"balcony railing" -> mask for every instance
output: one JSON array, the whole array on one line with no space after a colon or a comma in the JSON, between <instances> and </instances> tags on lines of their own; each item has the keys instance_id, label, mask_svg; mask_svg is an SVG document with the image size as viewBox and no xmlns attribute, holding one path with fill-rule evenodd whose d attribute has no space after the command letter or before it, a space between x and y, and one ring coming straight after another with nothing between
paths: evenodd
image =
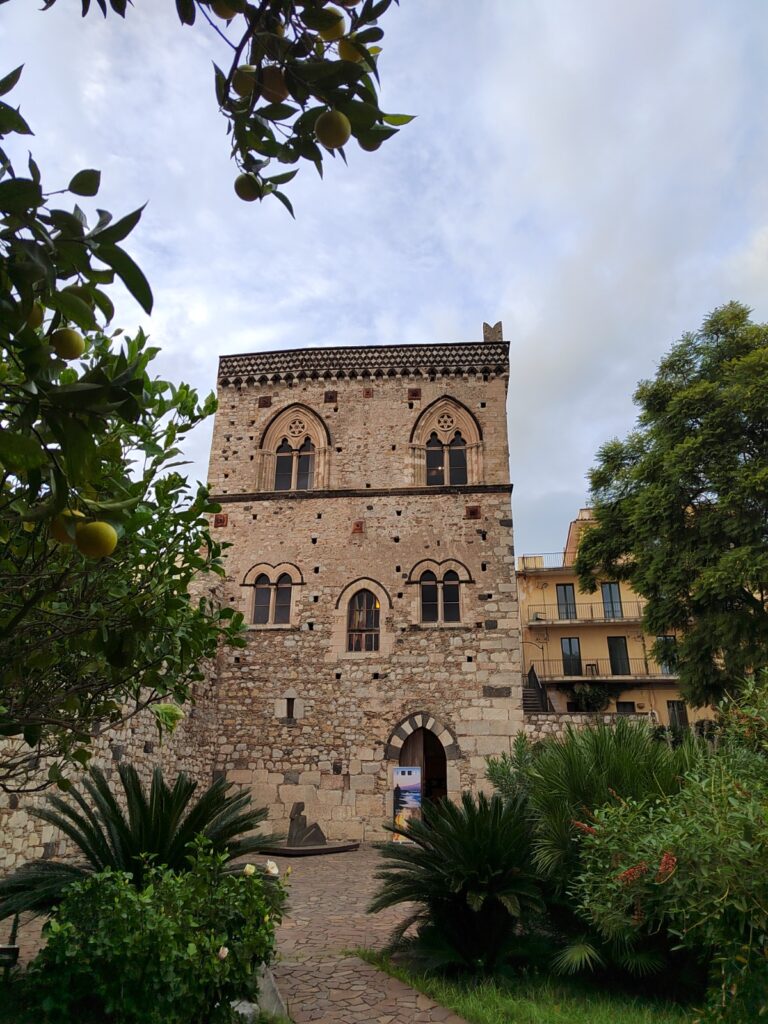
<instances>
[{"instance_id":1,"label":"balcony railing","mask_svg":"<svg viewBox=\"0 0 768 1024\"><path fill-rule=\"evenodd\" d=\"M610 659L584 659L580 661L576 659L565 660L534 660L531 664L540 680L577 681L581 682L594 680L644 678L671 679L676 677L676 673L668 666L664 666L642 659L628 659L622 663L617 662L611 663Z\"/></svg>"},{"instance_id":2,"label":"balcony railing","mask_svg":"<svg viewBox=\"0 0 768 1024\"><path fill-rule=\"evenodd\" d=\"M553 553L526 554L518 557L518 571L533 571L545 569L559 569L572 567L574 562L574 554L567 555L563 552L555 552Z\"/></svg>"},{"instance_id":3,"label":"balcony railing","mask_svg":"<svg viewBox=\"0 0 768 1024\"><path fill-rule=\"evenodd\" d=\"M577 603L561 605L539 605L529 606L527 612L527 621L531 624L566 624L570 622L584 623L589 622L601 623L623 621L641 621L645 602L623 602L619 605L606 605L602 602L586 603Z\"/></svg>"}]
</instances>

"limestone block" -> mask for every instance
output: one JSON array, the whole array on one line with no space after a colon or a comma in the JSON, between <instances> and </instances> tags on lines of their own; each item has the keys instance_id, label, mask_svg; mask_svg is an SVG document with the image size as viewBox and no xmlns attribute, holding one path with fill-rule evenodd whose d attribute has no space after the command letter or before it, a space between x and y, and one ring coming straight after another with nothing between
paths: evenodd
<instances>
[{"instance_id":1,"label":"limestone block","mask_svg":"<svg viewBox=\"0 0 768 1024\"><path fill-rule=\"evenodd\" d=\"M350 789L354 792L375 792L375 779L369 775L350 776Z\"/></svg>"}]
</instances>

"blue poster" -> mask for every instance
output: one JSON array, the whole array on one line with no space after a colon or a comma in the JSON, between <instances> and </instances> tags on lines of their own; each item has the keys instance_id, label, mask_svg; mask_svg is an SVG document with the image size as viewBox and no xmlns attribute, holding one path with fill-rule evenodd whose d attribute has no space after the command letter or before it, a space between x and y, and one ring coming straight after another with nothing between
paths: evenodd
<instances>
[{"instance_id":1,"label":"blue poster","mask_svg":"<svg viewBox=\"0 0 768 1024\"><path fill-rule=\"evenodd\" d=\"M394 818L394 823L397 827L405 828L410 819L421 819L421 768L417 766L402 766L394 769L394 798L393 802ZM408 841L394 833L393 840L399 842Z\"/></svg>"}]
</instances>

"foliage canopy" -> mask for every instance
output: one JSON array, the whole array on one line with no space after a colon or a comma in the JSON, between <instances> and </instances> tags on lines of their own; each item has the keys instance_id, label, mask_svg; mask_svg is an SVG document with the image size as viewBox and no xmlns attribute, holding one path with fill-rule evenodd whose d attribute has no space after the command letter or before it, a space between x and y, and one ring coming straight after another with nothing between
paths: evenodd
<instances>
[{"instance_id":1,"label":"foliage canopy","mask_svg":"<svg viewBox=\"0 0 768 1024\"><path fill-rule=\"evenodd\" d=\"M94 735L103 723L117 723L147 706L154 707L159 725L172 728L194 682L202 677L200 662L214 655L220 640L240 644L240 618L205 596L193 601L188 588L197 575L222 574L221 548L209 534L207 514L216 511L203 486L192 492L180 472L180 439L216 407L212 395L201 404L192 388L152 378L149 367L157 350L148 347L142 331L130 339L108 329L115 310L106 290L118 277L147 312L153 299L145 277L121 244L141 219L140 209L116 221L102 209L93 227L76 201L69 209L57 199L61 193L93 198L100 187L100 173L89 168L76 174L64 189L45 191L40 170L31 156L25 174L17 173L8 155L0 148L0 787L17 790L40 785L38 766L47 757L48 781L61 781L65 763L87 764ZM79 530L93 524L112 532L118 546L99 559L91 546L80 543ZM0 101L0 137L31 132L19 111ZM0 96L9 93L21 76L19 68L0 82ZM78 341L77 351L59 345L61 330Z\"/></svg>"},{"instance_id":2,"label":"foliage canopy","mask_svg":"<svg viewBox=\"0 0 768 1024\"><path fill-rule=\"evenodd\" d=\"M348 126L347 138L351 135L363 150L375 150L413 118L408 115L386 113L380 107L377 89L379 79L377 63L384 33L378 23L393 0L340 0L341 9L328 6L325 0L263 0L253 3L238 0L174 0L180 24L192 27L198 21L207 22L231 56L227 70L214 64L214 90L219 108L226 120L232 156L240 172L235 192L248 202L274 196L292 213L292 206L282 187L293 179L301 162L312 164L322 177L324 157L344 154L344 141L331 140L316 123L326 113L338 114ZM81 0L83 17L96 10L125 17L131 0ZM57 0L44 0L43 11L52 8Z\"/></svg>"},{"instance_id":3,"label":"foliage canopy","mask_svg":"<svg viewBox=\"0 0 768 1024\"><path fill-rule=\"evenodd\" d=\"M595 526L582 537L576 565L582 587L593 592L599 577L628 580L636 592L646 598L645 629L659 638L678 632L677 659L682 692L695 706L717 701L727 692L736 692L745 676L768 664L768 325L754 324L746 307L733 301L711 313L698 333L686 334L663 359L653 380L641 382L634 396L640 411L637 428L624 441L610 440L600 450L590 476ZM654 652L660 662L670 662L670 647L660 638Z\"/></svg>"}]
</instances>

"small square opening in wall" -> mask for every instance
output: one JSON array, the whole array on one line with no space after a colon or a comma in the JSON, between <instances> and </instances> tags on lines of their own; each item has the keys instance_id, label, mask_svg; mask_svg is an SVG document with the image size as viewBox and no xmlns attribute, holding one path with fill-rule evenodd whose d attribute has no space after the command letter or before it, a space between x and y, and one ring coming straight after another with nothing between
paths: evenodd
<instances>
[{"instance_id":1,"label":"small square opening in wall","mask_svg":"<svg viewBox=\"0 0 768 1024\"><path fill-rule=\"evenodd\" d=\"M318 603L319 599L319 596L317 595L313 595L313 603Z\"/></svg>"},{"instance_id":2,"label":"small square opening in wall","mask_svg":"<svg viewBox=\"0 0 768 1024\"><path fill-rule=\"evenodd\" d=\"M371 505L367 505L366 508L367 511L373 511L373 506Z\"/></svg>"},{"instance_id":3,"label":"small square opening in wall","mask_svg":"<svg viewBox=\"0 0 768 1024\"><path fill-rule=\"evenodd\" d=\"M320 570L320 568L319 566L315 566L313 569L314 574L319 574Z\"/></svg>"},{"instance_id":4,"label":"small square opening in wall","mask_svg":"<svg viewBox=\"0 0 768 1024\"><path fill-rule=\"evenodd\" d=\"M324 403L329 404L334 404L337 400L337 392L329 390L324 392Z\"/></svg>"},{"instance_id":5,"label":"small square opening in wall","mask_svg":"<svg viewBox=\"0 0 768 1024\"><path fill-rule=\"evenodd\" d=\"M396 516L398 516L398 517L402 515L402 510L396 510Z\"/></svg>"},{"instance_id":6,"label":"small square opening in wall","mask_svg":"<svg viewBox=\"0 0 768 1024\"><path fill-rule=\"evenodd\" d=\"M374 389L371 387L364 387L362 390L362 398L367 399L373 398L374 394Z\"/></svg>"},{"instance_id":7,"label":"small square opening in wall","mask_svg":"<svg viewBox=\"0 0 768 1024\"><path fill-rule=\"evenodd\" d=\"M364 520L353 521L352 528L352 534L364 534Z\"/></svg>"},{"instance_id":8,"label":"small square opening in wall","mask_svg":"<svg viewBox=\"0 0 768 1024\"><path fill-rule=\"evenodd\" d=\"M308 625L308 629L309 631L313 631L314 629L314 622L310 621L309 621L307 625Z\"/></svg>"},{"instance_id":9,"label":"small square opening in wall","mask_svg":"<svg viewBox=\"0 0 768 1024\"><path fill-rule=\"evenodd\" d=\"M397 595L398 599L402 599L404 595L403 592L398 592Z\"/></svg>"},{"instance_id":10,"label":"small square opening in wall","mask_svg":"<svg viewBox=\"0 0 768 1024\"><path fill-rule=\"evenodd\" d=\"M267 408L271 407L272 401L272 397L268 395L264 395L258 397L258 408Z\"/></svg>"},{"instance_id":11,"label":"small square opening in wall","mask_svg":"<svg viewBox=\"0 0 768 1024\"><path fill-rule=\"evenodd\" d=\"M252 514L252 521L256 521L258 517L258 515L256 514Z\"/></svg>"},{"instance_id":12,"label":"small square opening in wall","mask_svg":"<svg viewBox=\"0 0 768 1024\"><path fill-rule=\"evenodd\" d=\"M322 513L317 512L316 517L318 520L322 519Z\"/></svg>"},{"instance_id":13,"label":"small square opening in wall","mask_svg":"<svg viewBox=\"0 0 768 1024\"><path fill-rule=\"evenodd\" d=\"M372 679L377 681L380 677L380 673L378 672L373 672L372 675Z\"/></svg>"},{"instance_id":14,"label":"small square opening in wall","mask_svg":"<svg viewBox=\"0 0 768 1024\"><path fill-rule=\"evenodd\" d=\"M407 393L407 397L409 402L421 400L422 395L421 388L417 388L408 388Z\"/></svg>"},{"instance_id":15,"label":"small square opening in wall","mask_svg":"<svg viewBox=\"0 0 768 1024\"><path fill-rule=\"evenodd\" d=\"M332 773L335 775L342 775L342 761L334 761L332 764Z\"/></svg>"},{"instance_id":16,"label":"small square opening in wall","mask_svg":"<svg viewBox=\"0 0 768 1024\"><path fill-rule=\"evenodd\" d=\"M393 451L396 451L396 448L397 446L393 444L391 447L392 452Z\"/></svg>"},{"instance_id":17,"label":"small square opening in wall","mask_svg":"<svg viewBox=\"0 0 768 1024\"><path fill-rule=\"evenodd\" d=\"M228 523L228 513L216 513L214 516L214 522L213 524L215 528L227 527Z\"/></svg>"},{"instance_id":18,"label":"small square opening in wall","mask_svg":"<svg viewBox=\"0 0 768 1024\"><path fill-rule=\"evenodd\" d=\"M338 446L335 449L335 450L337 454L342 452L342 447Z\"/></svg>"},{"instance_id":19,"label":"small square opening in wall","mask_svg":"<svg viewBox=\"0 0 768 1024\"><path fill-rule=\"evenodd\" d=\"M473 656L467 656L466 659L467 663L473 663Z\"/></svg>"},{"instance_id":20,"label":"small square opening in wall","mask_svg":"<svg viewBox=\"0 0 768 1024\"><path fill-rule=\"evenodd\" d=\"M316 537L312 537L311 539L311 543L314 545L317 544L318 538Z\"/></svg>"},{"instance_id":21,"label":"small square opening in wall","mask_svg":"<svg viewBox=\"0 0 768 1024\"><path fill-rule=\"evenodd\" d=\"M465 519L470 520L477 520L481 519L481 506L477 505L469 505L465 507Z\"/></svg>"},{"instance_id":22,"label":"small square opening in wall","mask_svg":"<svg viewBox=\"0 0 768 1024\"><path fill-rule=\"evenodd\" d=\"M397 573L401 572L401 567L400 565L396 565L395 570Z\"/></svg>"},{"instance_id":23,"label":"small square opening in wall","mask_svg":"<svg viewBox=\"0 0 768 1024\"><path fill-rule=\"evenodd\" d=\"M486 403L485 401L481 401L478 406L482 409L486 408Z\"/></svg>"},{"instance_id":24,"label":"small square opening in wall","mask_svg":"<svg viewBox=\"0 0 768 1024\"><path fill-rule=\"evenodd\" d=\"M335 674L335 678L337 681L342 679L342 673L340 672L336 672Z\"/></svg>"},{"instance_id":25,"label":"small square opening in wall","mask_svg":"<svg viewBox=\"0 0 768 1024\"><path fill-rule=\"evenodd\" d=\"M486 541L487 539L487 533L486 531L482 531L481 530L480 535L482 541Z\"/></svg>"},{"instance_id":26,"label":"small square opening in wall","mask_svg":"<svg viewBox=\"0 0 768 1024\"><path fill-rule=\"evenodd\" d=\"M286 698L286 717L290 719L295 719L295 698Z\"/></svg>"},{"instance_id":27,"label":"small square opening in wall","mask_svg":"<svg viewBox=\"0 0 768 1024\"><path fill-rule=\"evenodd\" d=\"M482 562L481 565L481 571L483 571L483 572L487 571L487 564L486 562Z\"/></svg>"}]
</instances>

